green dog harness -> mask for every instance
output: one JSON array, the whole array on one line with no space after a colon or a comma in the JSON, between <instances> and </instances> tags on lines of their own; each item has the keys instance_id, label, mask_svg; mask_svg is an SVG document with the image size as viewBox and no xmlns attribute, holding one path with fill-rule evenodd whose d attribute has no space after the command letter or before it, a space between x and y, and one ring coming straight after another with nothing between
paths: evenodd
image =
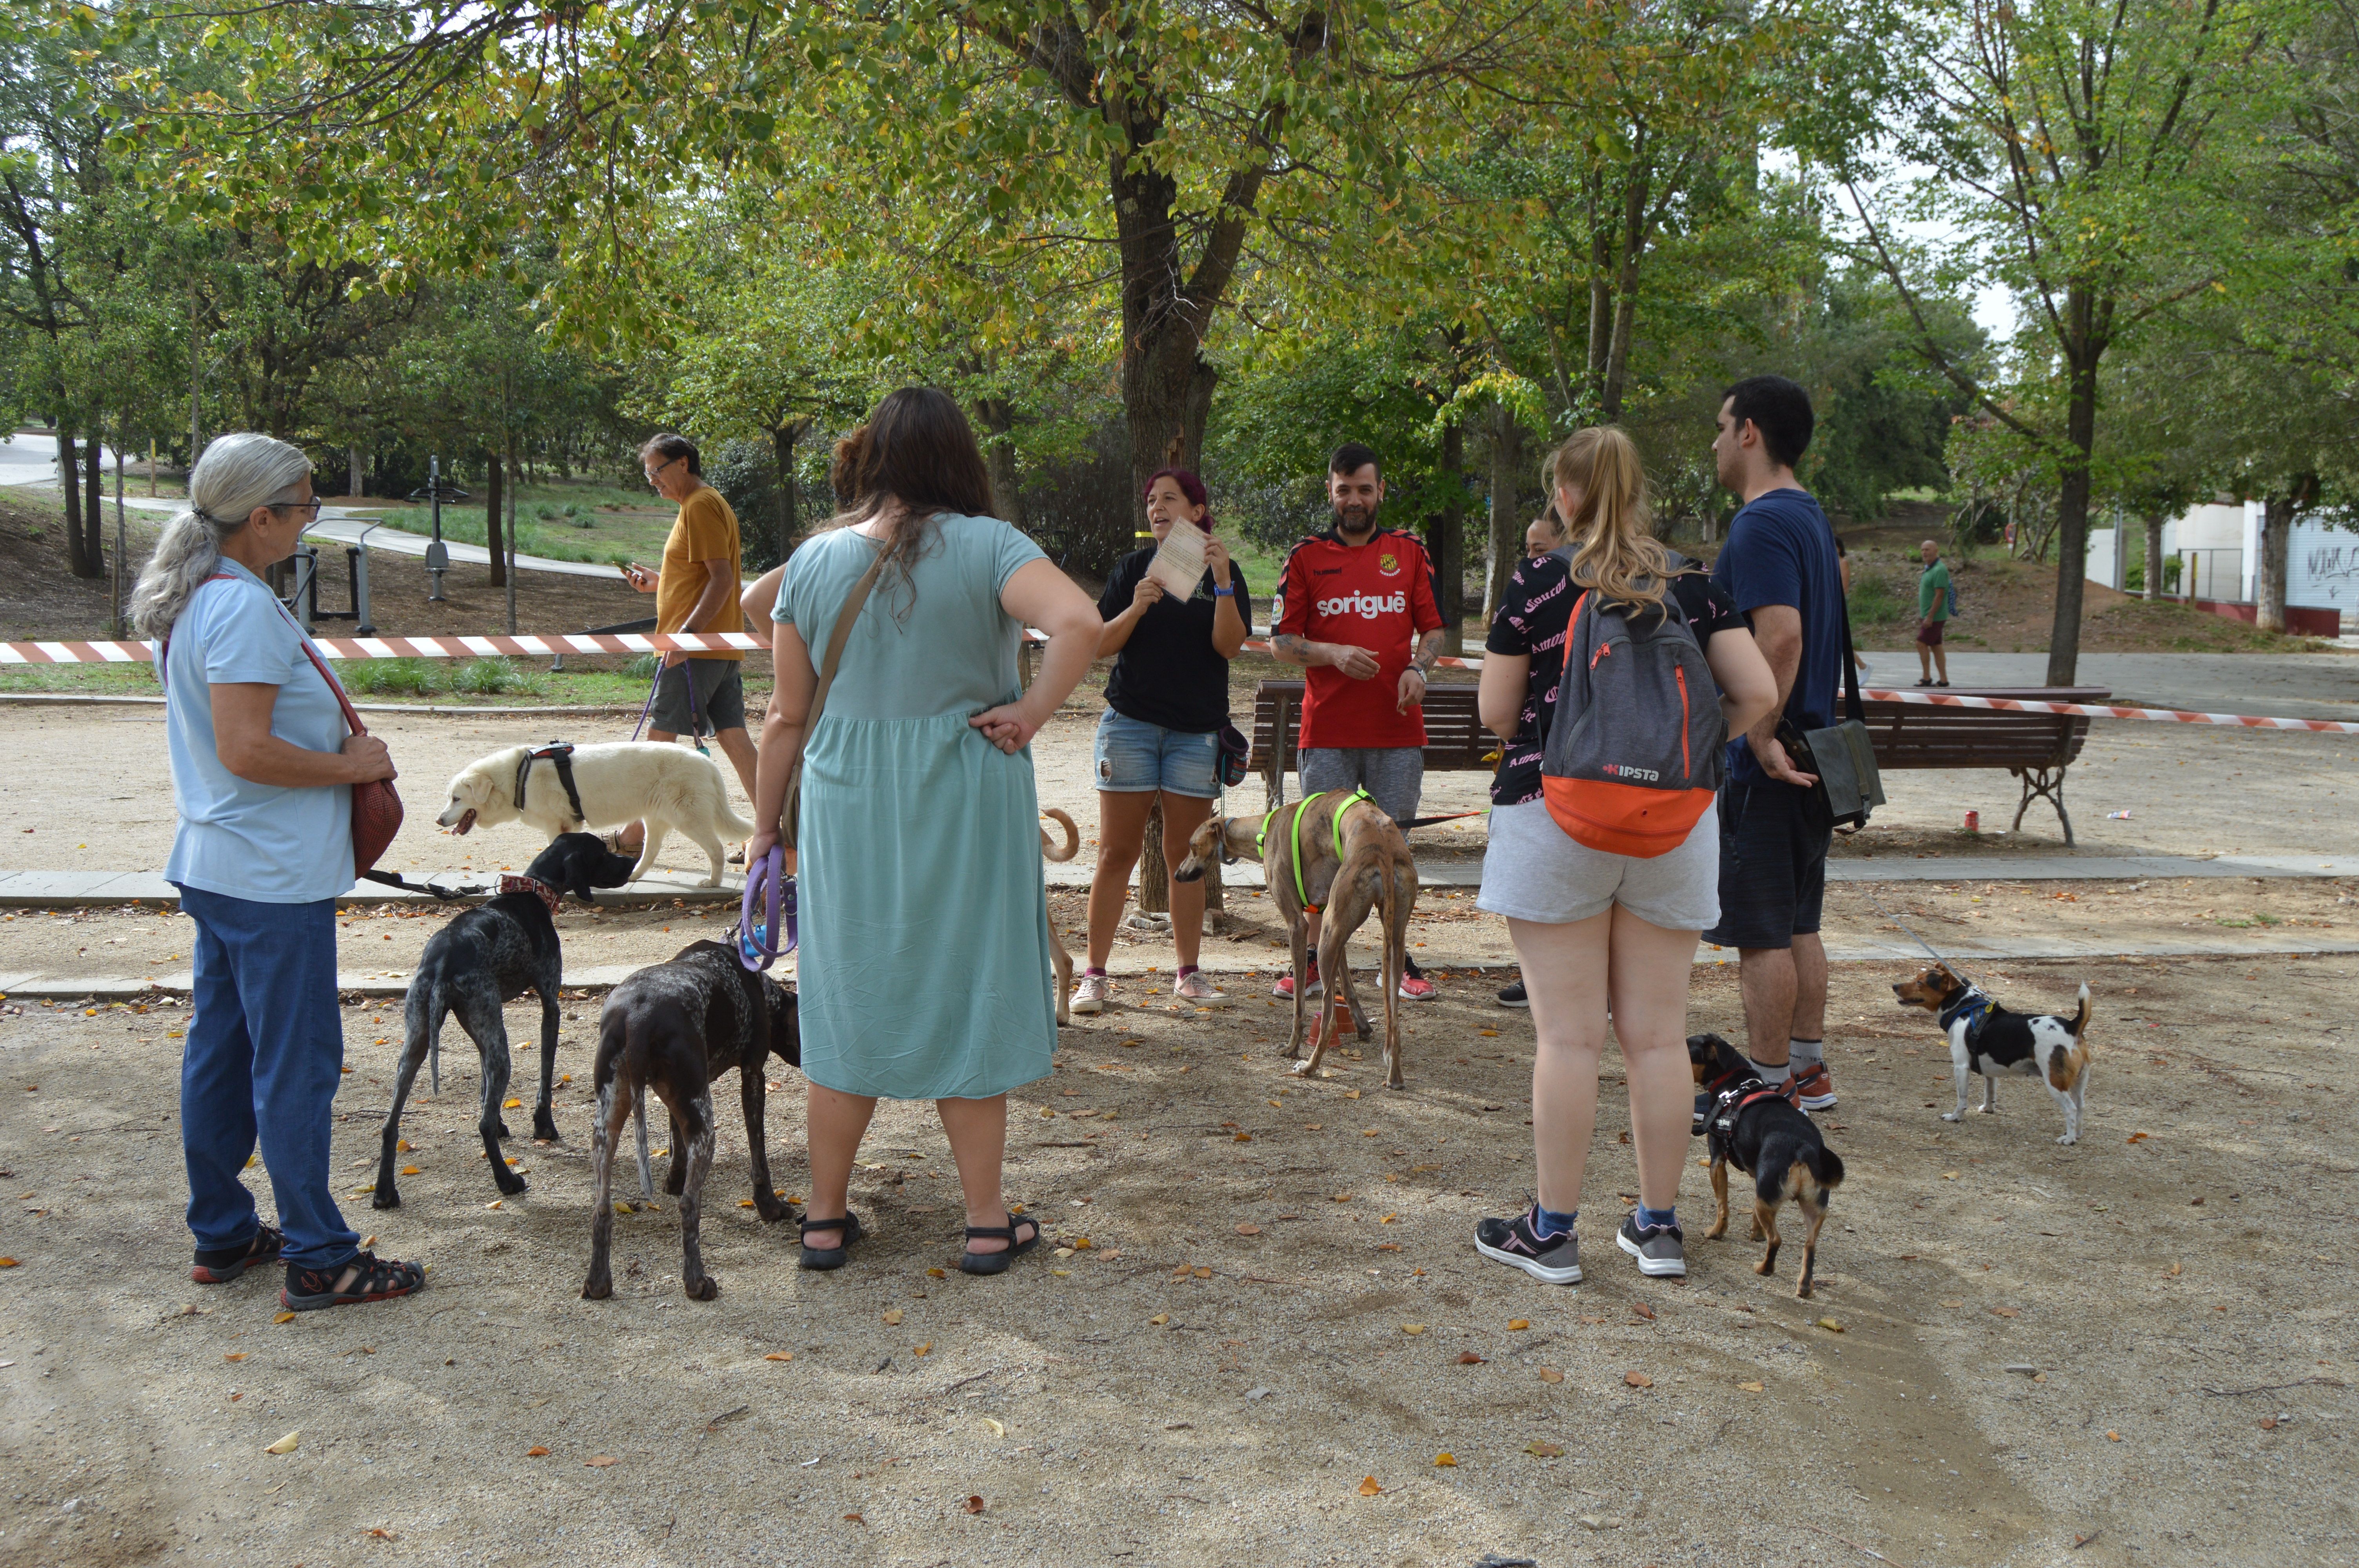
<instances>
[{"instance_id":1,"label":"green dog harness","mask_svg":"<svg viewBox=\"0 0 2359 1568\"><path fill-rule=\"evenodd\" d=\"M1290 827L1292 837L1294 878L1299 902L1309 914L1321 914L1321 907L1309 902L1302 873L1300 823L1303 814L1310 805L1330 792L1320 792L1303 797L1294 808ZM1341 834L1341 816L1356 802L1373 798L1364 787L1359 787L1336 807L1333 816L1333 841L1339 867L1343 856ZM1286 809L1281 803L1266 815L1256 836L1256 852L1265 852L1266 837L1271 822L1279 812Z\"/></svg>"}]
</instances>

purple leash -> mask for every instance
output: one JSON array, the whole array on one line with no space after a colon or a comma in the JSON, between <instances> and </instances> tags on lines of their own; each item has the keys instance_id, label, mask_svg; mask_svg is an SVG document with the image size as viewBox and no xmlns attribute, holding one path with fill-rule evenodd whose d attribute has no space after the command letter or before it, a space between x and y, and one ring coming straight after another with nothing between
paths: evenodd
<instances>
[{"instance_id":1,"label":"purple leash","mask_svg":"<svg viewBox=\"0 0 2359 1568\"><path fill-rule=\"evenodd\" d=\"M748 866L741 906L741 917L734 933L740 962L749 970L758 973L769 969L778 957L795 951L798 945L795 878L784 872L783 849L775 844L761 860ZM766 906L766 920L756 922L756 911Z\"/></svg>"}]
</instances>

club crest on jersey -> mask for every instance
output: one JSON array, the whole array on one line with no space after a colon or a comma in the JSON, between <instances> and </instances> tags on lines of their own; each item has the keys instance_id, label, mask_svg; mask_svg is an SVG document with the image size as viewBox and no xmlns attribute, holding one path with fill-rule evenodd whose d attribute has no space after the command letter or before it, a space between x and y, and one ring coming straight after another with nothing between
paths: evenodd
<instances>
[{"instance_id":1,"label":"club crest on jersey","mask_svg":"<svg viewBox=\"0 0 2359 1568\"><path fill-rule=\"evenodd\" d=\"M1400 568L1397 555L1388 552L1379 555L1377 565L1380 575L1388 576L1399 575Z\"/></svg>"},{"instance_id":2,"label":"club crest on jersey","mask_svg":"<svg viewBox=\"0 0 2359 1568\"><path fill-rule=\"evenodd\" d=\"M1405 592L1398 591L1387 596L1377 596L1355 591L1350 595L1317 600L1314 608L1321 616L1355 615L1373 621L1384 613L1405 613L1408 607Z\"/></svg>"}]
</instances>

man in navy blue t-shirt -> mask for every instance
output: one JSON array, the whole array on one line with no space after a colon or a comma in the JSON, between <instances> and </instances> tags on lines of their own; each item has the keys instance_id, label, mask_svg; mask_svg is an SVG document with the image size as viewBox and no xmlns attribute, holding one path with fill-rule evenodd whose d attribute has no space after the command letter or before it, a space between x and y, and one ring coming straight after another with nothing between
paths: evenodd
<instances>
[{"instance_id":1,"label":"man in navy blue t-shirt","mask_svg":"<svg viewBox=\"0 0 2359 1568\"><path fill-rule=\"evenodd\" d=\"M1778 684L1781 706L1730 744L1729 773L1721 795L1720 921L1702 939L1738 950L1749 1055L1759 1076L1809 1110L1830 1108L1837 1103L1822 1056L1827 975L1820 930L1831 827L1812 801L1813 775L1799 773L1776 738L1780 715L1799 731L1834 723L1843 648L1843 602L1833 531L1815 499L1798 485L1792 469L1810 440L1815 418L1805 389L1784 377L1757 375L1730 388L1719 414L1713 448L1720 481L1744 500L1712 575L1748 622Z\"/></svg>"}]
</instances>

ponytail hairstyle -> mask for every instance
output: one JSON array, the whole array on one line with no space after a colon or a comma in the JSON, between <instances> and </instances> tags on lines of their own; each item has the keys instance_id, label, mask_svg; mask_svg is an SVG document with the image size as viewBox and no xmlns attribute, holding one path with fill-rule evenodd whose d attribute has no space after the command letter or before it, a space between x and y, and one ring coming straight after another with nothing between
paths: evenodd
<instances>
[{"instance_id":1,"label":"ponytail hairstyle","mask_svg":"<svg viewBox=\"0 0 2359 1568\"><path fill-rule=\"evenodd\" d=\"M205 448L189 477L189 508L175 514L166 525L131 594L128 617L140 636L159 641L168 636L198 587L220 569L223 542L245 527L253 510L293 503L297 488L311 474L311 462L300 449L266 435L245 432L219 436Z\"/></svg>"},{"instance_id":2,"label":"ponytail hairstyle","mask_svg":"<svg viewBox=\"0 0 2359 1568\"><path fill-rule=\"evenodd\" d=\"M1545 470L1553 512L1559 492L1567 486L1581 492L1578 512L1569 519L1559 514L1563 537L1573 548L1571 575L1575 585L1593 589L1605 599L1631 605L1659 607L1669 579L1684 569L1671 553L1651 535L1647 479L1636 445L1621 427L1610 425L1581 428L1549 456Z\"/></svg>"},{"instance_id":3,"label":"ponytail hairstyle","mask_svg":"<svg viewBox=\"0 0 2359 1568\"><path fill-rule=\"evenodd\" d=\"M1181 467L1172 466L1160 469L1149 477L1142 491L1142 501L1150 496L1157 481L1168 478L1172 480L1190 504L1206 509L1203 516L1196 523L1209 535L1214 531L1214 519L1210 510L1208 491L1200 477L1190 470Z\"/></svg>"},{"instance_id":4,"label":"ponytail hairstyle","mask_svg":"<svg viewBox=\"0 0 2359 1568\"><path fill-rule=\"evenodd\" d=\"M831 526L848 526L869 521L898 506L885 540L890 569L910 583L917 560L925 553L943 515L990 516L995 508L984 460L967 418L956 401L937 388L912 386L895 391L881 401L867 422L835 445L829 478L840 499L848 496Z\"/></svg>"}]
</instances>

